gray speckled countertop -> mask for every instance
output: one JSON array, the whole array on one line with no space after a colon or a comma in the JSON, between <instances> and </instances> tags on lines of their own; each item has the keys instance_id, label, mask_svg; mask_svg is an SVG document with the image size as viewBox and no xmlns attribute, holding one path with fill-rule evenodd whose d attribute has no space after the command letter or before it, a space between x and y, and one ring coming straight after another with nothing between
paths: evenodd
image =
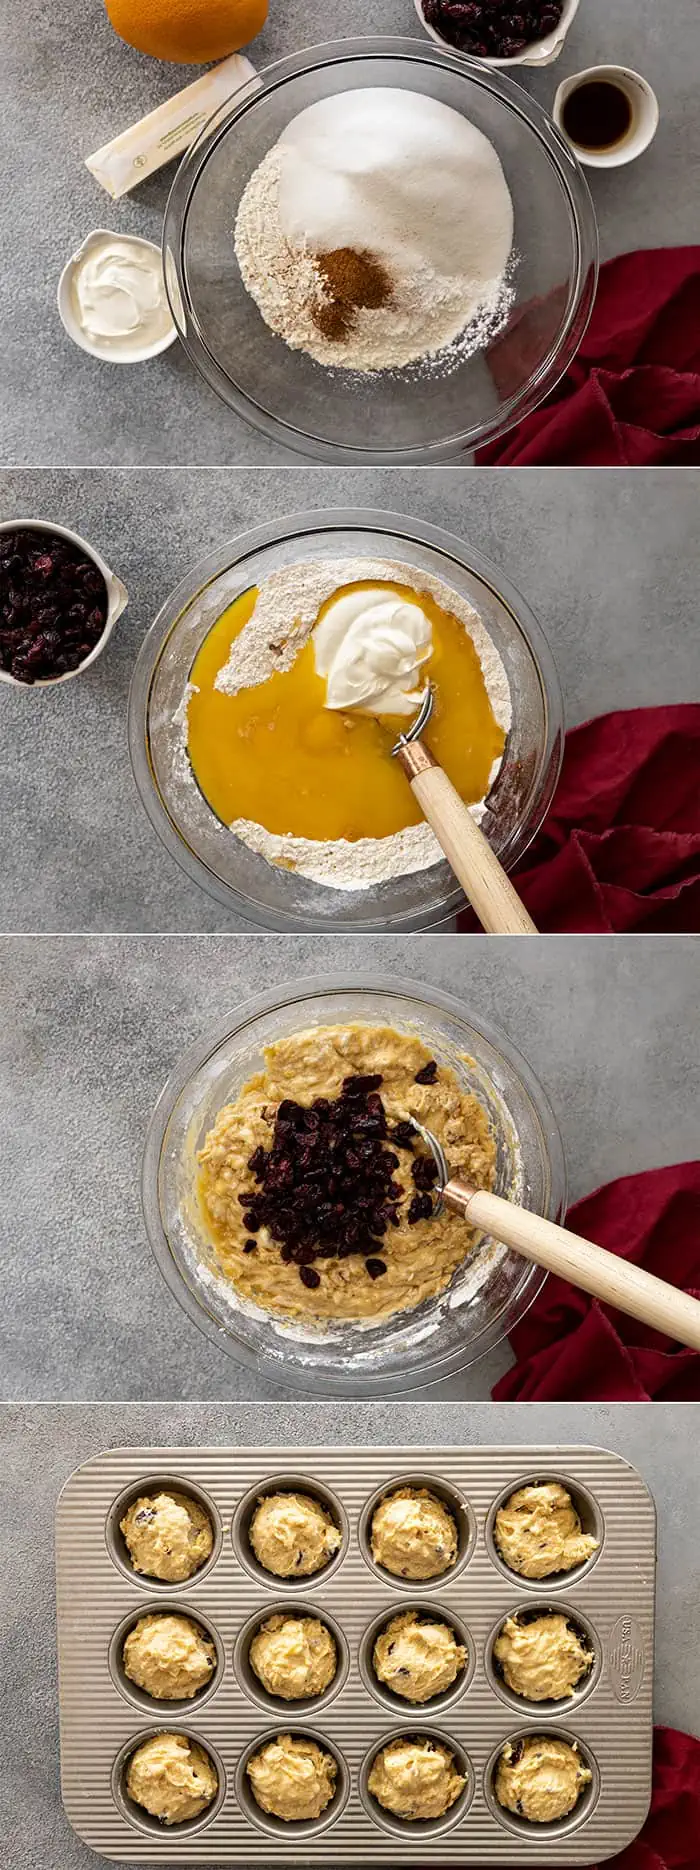
<instances>
[{"instance_id":1,"label":"gray speckled countertop","mask_svg":"<svg viewBox=\"0 0 700 1870\"><path fill-rule=\"evenodd\" d=\"M0 1396L46 1399L258 1399L286 1393L214 1348L187 1319L163 1283L144 1234L138 1179L145 1132L157 1096L183 1051L249 997L313 975L403 977L450 992L506 1035L542 1081L562 1129L571 1200L618 1176L690 1158L697 1152L700 1057L688 1009L697 1002L699 943L688 937L641 939L555 937L536 942L480 937L313 937L14 937L0 939L3 998L0 1128L4 1136L4 1245L0 1251L0 1288L4 1294L0 1332ZM485 1399L512 1358L503 1346L472 1369L432 1393Z\"/></svg>"},{"instance_id":2,"label":"gray speckled countertop","mask_svg":"<svg viewBox=\"0 0 700 1870\"><path fill-rule=\"evenodd\" d=\"M211 547L264 520L333 503L407 513L464 536L514 580L540 620L557 663L569 726L605 710L684 701L698 693L697 616L700 551L694 476L668 469L631 476L622 472L506 471L494 476L468 470L334 470L286 470L14 471L0 472L1 516L45 517L74 527L97 547L130 588L130 603L102 660L78 680L48 691L3 690L1 857L3 884L0 925L9 930L248 928L185 878L152 831L133 784L127 752L125 716L130 676L142 638L170 589Z\"/></svg>"},{"instance_id":3,"label":"gray speckled countertop","mask_svg":"<svg viewBox=\"0 0 700 1870\"><path fill-rule=\"evenodd\" d=\"M306 1443L387 1444L592 1443L616 1451L640 1469L655 1498L659 1519L659 1554L655 1721L698 1732L697 1652L700 1641L700 1604L696 1587L700 1516L697 1490L687 1484L696 1459L696 1424L693 1409L669 1406L588 1407L450 1406L318 1406L301 1410L254 1406L91 1407L13 1407L0 1411L3 1456L0 1483L0 1649L5 1720L3 1759L6 1782L4 1836L13 1840L10 1870L88 1870L98 1860L71 1832L60 1806L54 1629L53 1519L56 1496L73 1468L107 1446Z\"/></svg>"},{"instance_id":4,"label":"gray speckled countertop","mask_svg":"<svg viewBox=\"0 0 700 1870\"><path fill-rule=\"evenodd\" d=\"M143 367L122 370L92 361L75 348L64 334L55 309L56 284L63 265L87 232L99 224L157 239L173 170L162 171L119 204L112 203L84 167L84 158L188 82L182 67L162 66L127 49L109 29L99 0L76 6L73 0L26 0L9 15L3 36L2 131L5 146L2 220L5 259L0 287L0 326L4 337L0 416L0 460L43 463L268 462L295 458L245 427L197 378L180 346ZM639 247L693 243L700 238L697 185L700 156L697 75L700 64L700 10L694 0L583 0L559 63L538 75L520 69L521 81L550 109L559 78L595 63L618 61L644 72L659 93L663 121L654 148L632 168L592 175L604 258ZM250 53L258 68L305 46L343 36L381 33L423 37L411 0L351 0L272 0L269 21Z\"/></svg>"}]
</instances>

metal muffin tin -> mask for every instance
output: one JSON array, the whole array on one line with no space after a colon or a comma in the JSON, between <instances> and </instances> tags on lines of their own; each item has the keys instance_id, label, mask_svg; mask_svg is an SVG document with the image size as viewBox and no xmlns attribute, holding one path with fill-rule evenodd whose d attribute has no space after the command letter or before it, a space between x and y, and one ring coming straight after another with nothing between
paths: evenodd
<instances>
[{"instance_id":1,"label":"metal muffin tin","mask_svg":"<svg viewBox=\"0 0 700 1870\"><path fill-rule=\"evenodd\" d=\"M506 1866L589 1865L621 1850L640 1832L651 1793L653 1655L656 1521L653 1501L639 1474L617 1455L591 1447L115 1449L84 1464L67 1482L57 1508L57 1578L62 1790L67 1817L82 1840L103 1857L153 1864L306 1864ZM493 1523L498 1504L517 1487L531 1480L561 1479L601 1547L586 1565L546 1581L531 1582L509 1572L494 1548ZM493 1663L492 1643L509 1613L550 1607L567 1612L594 1646L593 1672L566 1703L531 1706L510 1695ZM452 1507L459 1529L459 1559L444 1577L412 1586L379 1570L370 1556L369 1529L372 1502L401 1484L427 1485ZM212 1557L190 1581L175 1586L137 1576L131 1568L118 1523L131 1499L157 1485L192 1494L207 1507L215 1533ZM120 1642L133 1621L160 1608L190 1613L215 1641L219 1660L214 1681L186 1703L152 1703L123 1674ZM593 1776L573 1815L548 1826L533 1825L500 1809L492 1792L493 1769L505 1741L541 1732L577 1741ZM411 1606L451 1622L469 1651L466 1671L446 1694L417 1709L393 1695L372 1677L371 1642L383 1623ZM207 1812L187 1824L166 1828L130 1803L124 1788L125 1766L136 1743L164 1728L189 1734L209 1751L219 1774L219 1794ZM247 1664L247 1644L260 1621L281 1608L325 1617L338 1642L339 1672L328 1692L311 1703L287 1703L268 1697ZM344 1536L340 1553L316 1576L285 1581L262 1572L247 1542L247 1526L257 1496L285 1488L313 1494L332 1512ZM367 1776L377 1750L397 1735L432 1735L449 1744L466 1779L465 1791L442 1820L407 1823L380 1809L367 1790ZM256 1805L245 1770L247 1759L265 1740L283 1731L310 1735L334 1755L338 1766L337 1794L318 1822L290 1824L268 1817Z\"/></svg>"}]
</instances>

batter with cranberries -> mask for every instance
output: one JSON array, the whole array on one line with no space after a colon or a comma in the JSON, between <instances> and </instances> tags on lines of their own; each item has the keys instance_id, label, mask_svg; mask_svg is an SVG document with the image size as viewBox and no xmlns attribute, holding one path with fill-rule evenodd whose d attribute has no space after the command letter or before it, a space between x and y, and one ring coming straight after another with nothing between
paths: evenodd
<instances>
[{"instance_id":1,"label":"batter with cranberries","mask_svg":"<svg viewBox=\"0 0 700 1870\"><path fill-rule=\"evenodd\" d=\"M219 1114L200 1151L200 1198L220 1266L242 1296L272 1314L310 1319L371 1320L416 1306L443 1291L480 1237L455 1215L435 1212L436 1165L411 1122L415 1118L440 1139L453 1171L482 1189L493 1186L496 1152L486 1113L476 1097L460 1086L453 1071L435 1060L420 1039L388 1028L351 1025L307 1029L279 1040L265 1052L266 1065Z\"/></svg>"}]
</instances>

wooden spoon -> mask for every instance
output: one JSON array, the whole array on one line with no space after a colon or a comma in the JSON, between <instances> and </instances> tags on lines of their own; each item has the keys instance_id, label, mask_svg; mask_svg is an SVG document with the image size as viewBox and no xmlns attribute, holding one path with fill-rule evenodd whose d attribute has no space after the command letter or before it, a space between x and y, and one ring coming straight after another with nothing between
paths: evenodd
<instances>
[{"instance_id":1,"label":"wooden spoon","mask_svg":"<svg viewBox=\"0 0 700 1870\"><path fill-rule=\"evenodd\" d=\"M439 1170L441 1203L475 1227L608 1305L649 1326L685 1346L700 1351L700 1302L645 1270L623 1260L598 1245L518 1205L450 1176L442 1148L433 1134L413 1118L414 1126L431 1149Z\"/></svg>"},{"instance_id":2,"label":"wooden spoon","mask_svg":"<svg viewBox=\"0 0 700 1870\"><path fill-rule=\"evenodd\" d=\"M485 931L501 934L534 934L538 931L482 830L445 773L423 742L420 734L432 714L433 700L432 688L427 687L421 708L414 724L392 749L408 779L415 797Z\"/></svg>"}]
</instances>

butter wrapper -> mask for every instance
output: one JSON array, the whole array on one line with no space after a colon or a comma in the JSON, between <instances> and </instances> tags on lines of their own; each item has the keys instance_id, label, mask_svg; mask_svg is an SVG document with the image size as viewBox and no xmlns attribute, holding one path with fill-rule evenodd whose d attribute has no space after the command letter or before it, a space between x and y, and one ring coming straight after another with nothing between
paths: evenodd
<instances>
[{"instance_id":1,"label":"butter wrapper","mask_svg":"<svg viewBox=\"0 0 700 1870\"><path fill-rule=\"evenodd\" d=\"M193 143L205 123L219 107L256 74L248 58L236 53L219 64L85 160L88 169L112 199L119 199L167 163L183 154Z\"/></svg>"}]
</instances>

